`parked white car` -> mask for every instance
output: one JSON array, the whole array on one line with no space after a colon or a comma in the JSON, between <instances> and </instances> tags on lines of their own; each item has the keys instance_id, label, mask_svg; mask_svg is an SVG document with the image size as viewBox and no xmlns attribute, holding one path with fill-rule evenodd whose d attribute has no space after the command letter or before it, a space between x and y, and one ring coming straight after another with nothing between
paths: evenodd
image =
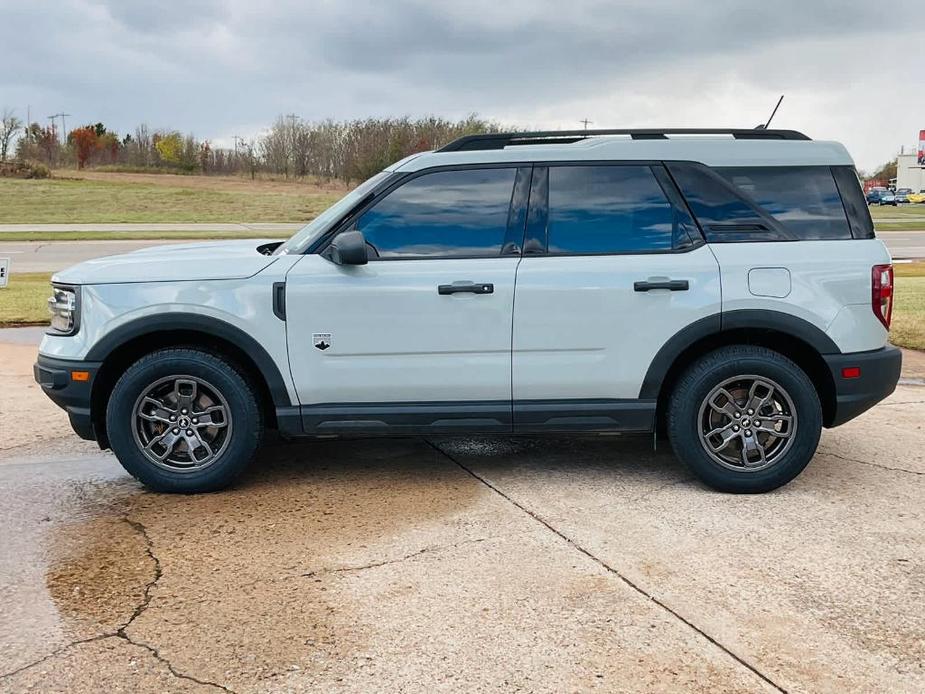
<instances>
[{"instance_id":1,"label":"parked white car","mask_svg":"<svg viewBox=\"0 0 925 694\"><path fill-rule=\"evenodd\" d=\"M464 137L436 151L409 156L368 180L284 243L239 241L166 246L83 263L53 277L52 326L42 342L34 376L51 398L66 409L77 434L112 450L130 473L154 490L205 492L229 485L253 457L266 428L295 437L467 434L555 434L668 433L676 453L707 485L728 492L763 492L791 481L812 460L822 429L847 422L892 392L900 375L900 352L886 343L892 308L893 275L890 256L875 234L852 160L842 145L782 130L637 130L502 134Z\"/></svg>"}]
</instances>

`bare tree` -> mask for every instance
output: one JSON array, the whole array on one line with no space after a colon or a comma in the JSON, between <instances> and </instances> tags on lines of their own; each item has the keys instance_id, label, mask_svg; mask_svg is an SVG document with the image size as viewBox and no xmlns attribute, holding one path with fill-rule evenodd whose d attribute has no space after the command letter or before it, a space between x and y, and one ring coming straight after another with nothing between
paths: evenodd
<instances>
[{"instance_id":1,"label":"bare tree","mask_svg":"<svg viewBox=\"0 0 925 694\"><path fill-rule=\"evenodd\" d=\"M6 161L8 152L13 139L22 127L22 121L15 116L13 111L8 109L4 109L0 121L0 161Z\"/></svg>"},{"instance_id":2,"label":"bare tree","mask_svg":"<svg viewBox=\"0 0 925 694\"><path fill-rule=\"evenodd\" d=\"M236 146L237 156L244 164L245 168L250 175L251 179L255 178L257 168L259 161L258 155L256 151L257 145L254 139L247 139L236 136Z\"/></svg>"},{"instance_id":3,"label":"bare tree","mask_svg":"<svg viewBox=\"0 0 925 694\"><path fill-rule=\"evenodd\" d=\"M147 125L144 123L136 127L134 141L136 149L133 155L134 160L132 163L142 166L149 166L153 158L151 154L153 147L153 141Z\"/></svg>"}]
</instances>

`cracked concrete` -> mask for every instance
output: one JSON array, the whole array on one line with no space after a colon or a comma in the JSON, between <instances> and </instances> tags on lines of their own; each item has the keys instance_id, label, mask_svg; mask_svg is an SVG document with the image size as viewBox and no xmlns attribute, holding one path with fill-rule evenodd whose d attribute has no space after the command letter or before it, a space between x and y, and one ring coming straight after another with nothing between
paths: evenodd
<instances>
[{"instance_id":1,"label":"cracked concrete","mask_svg":"<svg viewBox=\"0 0 925 694\"><path fill-rule=\"evenodd\" d=\"M653 602L684 625L690 628L731 658L745 667L774 689L780 692L785 691L760 670L685 618L666 604L627 577L618 570L574 539L558 529L540 515L508 495L488 480L464 465L433 443L427 442L433 447L497 494L525 513L579 552L598 564L607 571L616 576L628 586L645 598ZM675 481L658 487L650 494L640 495L638 501L682 481Z\"/></svg>"},{"instance_id":2,"label":"cracked concrete","mask_svg":"<svg viewBox=\"0 0 925 694\"><path fill-rule=\"evenodd\" d=\"M148 493L122 472L112 457L68 438L28 442L0 453L0 691L286 692L291 691L870 691L919 692L925 689L925 472L922 387L902 386L888 402L842 428L825 432L819 453L801 478L778 492L759 496L727 496L704 490L662 447L654 454L648 439L404 439L266 446L242 483L225 493L184 498ZM30 396L19 378L0 375L0 386L24 403ZM41 413L53 431L61 415L50 404Z\"/></svg>"}]
</instances>

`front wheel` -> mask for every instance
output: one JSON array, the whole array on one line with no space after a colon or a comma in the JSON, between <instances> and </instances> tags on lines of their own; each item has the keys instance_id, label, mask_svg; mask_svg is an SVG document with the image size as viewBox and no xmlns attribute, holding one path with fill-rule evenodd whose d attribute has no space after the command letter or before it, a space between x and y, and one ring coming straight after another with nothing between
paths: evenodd
<instances>
[{"instance_id":1,"label":"front wheel","mask_svg":"<svg viewBox=\"0 0 925 694\"><path fill-rule=\"evenodd\" d=\"M743 493L766 492L788 483L804 469L814 455L821 434L822 412L817 392L806 374L794 363L782 355L766 348L750 346L729 346L709 353L692 365L680 378L670 401L668 415L669 436L676 455L706 484L721 491Z\"/></svg>"},{"instance_id":2,"label":"front wheel","mask_svg":"<svg viewBox=\"0 0 925 694\"><path fill-rule=\"evenodd\" d=\"M137 479L155 491L189 493L214 491L228 486L246 466L254 455L262 433L261 414L253 391L243 374L230 362L199 349L162 349L147 355L129 367L114 387L106 412L107 431L112 449L125 469Z\"/></svg>"}]
</instances>

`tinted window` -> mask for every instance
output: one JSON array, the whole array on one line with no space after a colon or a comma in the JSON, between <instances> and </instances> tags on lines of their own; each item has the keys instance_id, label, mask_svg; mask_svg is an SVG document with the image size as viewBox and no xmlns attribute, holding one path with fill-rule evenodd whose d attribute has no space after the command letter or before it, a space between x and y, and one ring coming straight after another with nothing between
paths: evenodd
<instances>
[{"instance_id":1,"label":"tinted window","mask_svg":"<svg viewBox=\"0 0 925 694\"><path fill-rule=\"evenodd\" d=\"M833 239L852 238L843 204L829 167L749 167L745 168L721 168L715 169L800 239Z\"/></svg>"},{"instance_id":2,"label":"tinted window","mask_svg":"<svg viewBox=\"0 0 925 694\"><path fill-rule=\"evenodd\" d=\"M772 229L773 223L765 219L760 212L738 194L735 188L719 175L701 165L679 164L667 165L693 213L703 229L708 241L777 240L782 236Z\"/></svg>"},{"instance_id":3,"label":"tinted window","mask_svg":"<svg viewBox=\"0 0 925 694\"><path fill-rule=\"evenodd\" d=\"M646 166L553 166L549 168L547 233L549 253L574 253L578 254L617 253L664 250L689 243L683 221L668 200L650 168Z\"/></svg>"},{"instance_id":4,"label":"tinted window","mask_svg":"<svg viewBox=\"0 0 925 694\"><path fill-rule=\"evenodd\" d=\"M874 238L874 229L867 202L862 190L861 184L854 167L846 166L832 167L832 171L847 214L852 236L856 238Z\"/></svg>"},{"instance_id":5,"label":"tinted window","mask_svg":"<svg viewBox=\"0 0 925 694\"><path fill-rule=\"evenodd\" d=\"M369 245L371 257L390 258L486 256L499 256L504 242L516 169L511 168L437 172L417 177L400 186L358 219L356 228L363 232Z\"/></svg>"}]
</instances>

